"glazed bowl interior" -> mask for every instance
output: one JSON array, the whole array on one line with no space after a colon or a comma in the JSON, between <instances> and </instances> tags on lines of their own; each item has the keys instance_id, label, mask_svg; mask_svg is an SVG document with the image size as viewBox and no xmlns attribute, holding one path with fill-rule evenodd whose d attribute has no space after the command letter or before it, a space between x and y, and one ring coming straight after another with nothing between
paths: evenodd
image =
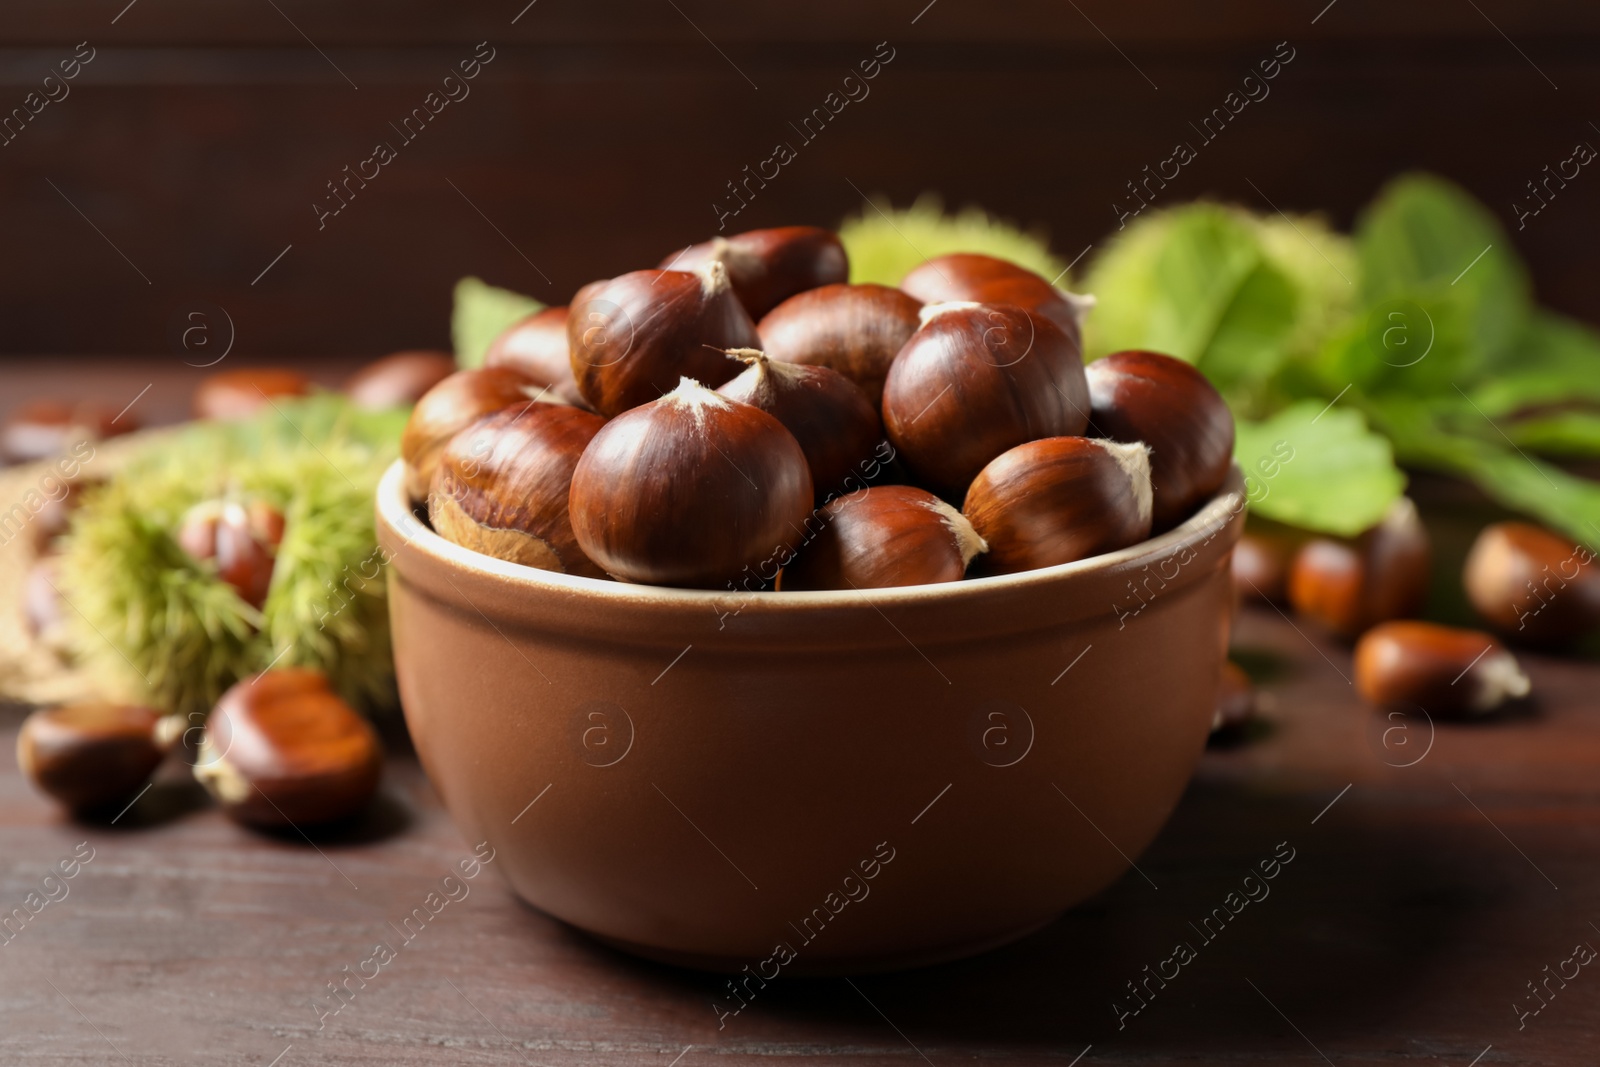
<instances>
[{"instance_id":1,"label":"glazed bowl interior","mask_svg":"<svg viewBox=\"0 0 1600 1067\"><path fill-rule=\"evenodd\" d=\"M1117 878L1160 828L1186 784L1208 733L1232 604L1226 565L1243 519L1242 479L1236 469L1220 493L1178 528L1116 553L1026 573L899 589L782 593L662 589L542 571L481 556L438 537L411 507L398 463L379 486L377 526L386 556L397 669L407 721L427 772L464 834L495 846L500 870L526 901L609 942L658 959L735 971L747 964L818 973L891 967L967 954L1033 929Z\"/></svg>"}]
</instances>

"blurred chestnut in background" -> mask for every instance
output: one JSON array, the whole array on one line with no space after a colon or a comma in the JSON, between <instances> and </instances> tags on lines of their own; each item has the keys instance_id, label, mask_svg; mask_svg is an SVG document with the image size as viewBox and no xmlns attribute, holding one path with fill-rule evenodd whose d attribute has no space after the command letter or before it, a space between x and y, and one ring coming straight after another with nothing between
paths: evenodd
<instances>
[{"instance_id":1,"label":"blurred chestnut in background","mask_svg":"<svg viewBox=\"0 0 1600 1067\"><path fill-rule=\"evenodd\" d=\"M1497 709L1510 700L1527 696L1532 686L1513 656L1487 633L1412 620L1379 623L1361 636L1354 651L1355 685L1364 699L1378 706L1402 709L1415 707L1437 715L1482 715Z\"/></svg>"},{"instance_id":2,"label":"blurred chestnut in background","mask_svg":"<svg viewBox=\"0 0 1600 1067\"><path fill-rule=\"evenodd\" d=\"M971 484L962 510L989 548L980 562L984 574L1006 574L1061 564L1127 547L1150 536L1152 499L1148 450L1144 445L1074 437L1053 437L1017 445L986 465Z\"/></svg>"},{"instance_id":3,"label":"blurred chestnut in background","mask_svg":"<svg viewBox=\"0 0 1600 1067\"><path fill-rule=\"evenodd\" d=\"M137 419L129 412L120 413L105 405L93 402L72 404L49 400L35 400L24 403L12 411L0 426L0 461L11 463L32 462L86 450L92 456L92 442L138 429Z\"/></svg>"},{"instance_id":4,"label":"blurred chestnut in background","mask_svg":"<svg viewBox=\"0 0 1600 1067\"><path fill-rule=\"evenodd\" d=\"M1247 528L1236 543L1231 556L1231 575L1236 594L1241 600L1263 603L1286 603L1290 567L1294 556L1305 537L1274 529Z\"/></svg>"},{"instance_id":5,"label":"blurred chestnut in background","mask_svg":"<svg viewBox=\"0 0 1600 1067\"><path fill-rule=\"evenodd\" d=\"M1227 476L1232 461L1235 433L1231 412L1218 392L1198 370L1183 361L1153 352L1125 351L1109 355L1085 367L1091 407L1089 420L1090 432L1124 443L1142 442L1149 446L1153 500L1153 532L1160 533L1180 523L1217 492Z\"/></svg>"},{"instance_id":6,"label":"blurred chestnut in background","mask_svg":"<svg viewBox=\"0 0 1600 1067\"><path fill-rule=\"evenodd\" d=\"M436 532L454 543L497 558L549 570L600 577L605 574L580 551L567 511L572 477L581 454L605 422L599 415L570 406L539 402L502 410L484 417L454 436L441 454L428 499L429 518Z\"/></svg>"},{"instance_id":7,"label":"blurred chestnut in background","mask_svg":"<svg viewBox=\"0 0 1600 1067\"><path fill-rule=\"evenodd\" d=\"M570 364L579 392L591 408L608 417L654 400L676 387L680 377L689 377L712 388L734 377L739 366L723 357L723 349L755 347L760 343L753 323L729 287L727 269L717 260L692 273L674 270L641 270L583 287L574 299L568 321Z\"/></svg>"},{"instance_id":8,"label":"blurred chestnut in background","mask_svg":"<svg viewBox=\"0 0 1600 1067\"><path fill-rule=\"evenodd\" d=\"M356 406L368 410L386 410L414 405L422 395L457 369L454 359L448 352L418 350L397 352L366 364L346 380L343 391Z\"/></svg>"},{"instance_id":9,"label":"blurred chestnut in background","mask_svg":"<svg viewBox=\"0 0 1600 1067\"><path fill-rule=\"evenodd\" d=\"M503 366L517 369L548 390L553 398L569 404L588 407L574 379L567 332L568 306L563 305L546 308L515 323L495 338L486 351L485 366Z\"/></svg>"},{"instance_id":10,"label":"blurred chestnut in background","mask_svg":"<svg viewBox=\"0 0 1600 1067\"><path fill-rule=\"evenodd\" d=\"M833 284L796 294L771 310L757 323L762 347L770 358L784 362L828 367L859 384L875 407L881 405L884 384L895 356L918 327L921 302L898 289L874 284Z\"/></svg>"},{"instance_id":11,"label":"blurred chestnut in background","mask_svg":"<svg viewBox=\"0 0 1600 1067\"><path fill-rule=\"evenodd\" d=\"M224 693L206 723L193 773L235 821L262 828L303 827L347 817L362 809L374 794L381 774L381 747L372 726L334 693L322 672L300 668L278 668L240 681Z\"/></svg>"},{"instance_id":12,"label":"blurred chestnut in background","mask_svg":"<svg viewBox=\"0 0 1600 1067\"><path fill-rule=\"evenodd\" d=\"M712 261L725 265L734 292L752 319L759 319L784 300L802 291L848 281L848 258L838 235L829 230L808 226L791 226L749 231L726 238L716 237L663 259L659 267L666 270L693 271Z\"/></svg>"},{"instance_id":13,"label":"blurred chestnut in background","mask_svg":"<svg viewBox=\"0 0 1600 1067\"><path fill-rule=\"evenodd\" d=\"M883 419L889 437L908 467L928 488L957 499L985 464L1012 447L1036 439L1081 434L1088 424L1088 390L1077 348L1054 323L1016 306L961 303L931 305L921 311L922 323L893 362L884 388Z\"/></svg>"},{"instance_id":14,"label":"blurred chestnut in background","mask_svg":"<svg viewBox=\"0 0 1600 1067\"><path fill-rule=\"evenodd\" d=\"M1600 628L1600 575L1594 566L1595 552L1536 525L1511 520L1493 524L1481 530L1466 559L1463 578L1466 593L1477 613L1504 636L1529 643L1553 643L1576 638Z\"/></svg>"},{"instance_id":15,"label":"blurred chestnut in background","mask_svg":"<svg viewBox=\"0 0 1600 1067\"><path fill-rule=\"evenodd\" d=\"M793 435L806 455L817 499L825 499L843 486L847 477L864 463L884 436L877 411L855 383L827 367L772 362L758 350L732 348L727 355L746 364L744 371L718 388L719 393L772 414Z\"/></svg>"},{"instance_id":16,"label":"blurred chestnut in background","mask_svg":"<svg viewBox=\"0 0 1600 1067\"><path fill-rule=\"evenodd\" d=\"M966 517L930 492L909 486L889 485L864 489L833 500L819 512L822 528L800 549L794 561L783 568L778 584L781 590L863 589L953 582L963 578L972 559L988 548Z\"/></svg>"},{"instance_id":17,"label":"blurred chestnut in background","mask_svg":"<svg viewBox=\"0 0 1600 1067\"><path fill-rule=\"evenodd\" d=\"M541 387L521 372L508 367L487 368L459 371L441 381L419 399L410 416L401 439L401 454L406 464L406 479L408 491L415 502L426 498L440 454L452 437L484 415L515 405L532 404Z\"/></svg>"},{"instance_id":18,"label":"blurred chestnut in background","mask_svg":"<svg viewBox=\"0 0 1600 1067\"><path fill-rule=\"evenodd\" d=\"M183 517L175 540L196 561L214 561L219 578L234 588L245 602L259 609L266 600L274 570L276 551L284 532L283 515L264 501L252 500L248 505L235 501L211 500L195 505Z\"/></svg>"},{"instance_id":19,"label":"blurred chestnut in background","mask_svg":"<svg viewBox=\"0 0 1600 1067\"><path fill-rule=\"evenodd\" d=\"M1090 297L1072 297L1035 272L1003 259L976 253L954 253L931 258L910 271L901 281L899 288L924 303L967 301L1016 305L1050 319L1066 334L1081 358L1081 316L1094 303Z\"/></svg>"},{"instance_id":20,"label":"blurred chestnut in background","mask_svg":"<svg viewBox=\"0 0 1600 1067\"><path fill-rule=\"evenodd\" d=\"M1352 541L1321 537L1307 541L1294 556L1289 577L1289 600L1295 611L1343 637L1352 638L1380 622L1412 616L1422 609L1427 595L1431 557L1430 541L1411 500L1401 497L1381 522Z\"/></svg>"},{"instance_id":21,"label":"blurred chestnut in background","mask_svg":"<svg viewBox=\"0 0 1600 1067\"><path fill-rule=\"evenodd\" d=\"M805 453L783 424L766 412L721 395L686 377L670 394L611 419L593 438L573 473L570 503L572 527L585 554L613 577L633 582L684 587L717 588L737 577L743 569L789 553L813 507L813 488Z\"/></svg>"},{"instance_id":22,"label":"blurred chestnut in background","mask_svg":"<svg viewBox=\"0 0 1600 1067\"><path fill-rule=\"evenodd\" d=\"M313 385L307 376L293 369L273 367L253 367L215 372L203 378L194 393L192 404L195 417L200 419L237 420L247 418L279 397L292 397L310 395Z\"/></svg>"},{"instance_id":23,"label":"blurred chestnut in background","mask_svg":"<svg viewBox=\"0 0 1600 1067\"><path fill-rule=\"evenodd\" d=\"M164 759L165 749L155 737L160 715L150 708L102 703L86 703L36 710L22 723L17 742L17 759L22 771L40 790L75 812L90 812L131 800Z\"/></svg>"}]
</instances>

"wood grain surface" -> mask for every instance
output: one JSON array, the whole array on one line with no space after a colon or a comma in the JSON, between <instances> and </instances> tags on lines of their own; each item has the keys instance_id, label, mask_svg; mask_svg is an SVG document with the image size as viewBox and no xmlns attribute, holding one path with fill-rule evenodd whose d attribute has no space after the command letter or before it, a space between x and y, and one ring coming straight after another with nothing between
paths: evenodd
<instances>
[{"instance_id":1,"label":"wood grain surface","mask_svg":"<svg viewBox=\"0 0 1600 1067\"><path fill-rule=\"evenodd\" d=\"M312 840L254 835L228 823L176 769L112 826L70 823L30 790L7 760L0 768L0 905L19 908L59 862L91 848L94 856L0 950L0 1062L11 1064L339 1064L740 1065L808 1060L840 1064L950 1064L979 1058L1019 1064L1591 1064L1600 1020L1600 977L1583 970L1537 1007L1525 983L1544 981L1583 942L1599 945L1600 727L1595 664L1529 656L1537 702L1501 720L1471 725L1389 721L1354 701L1347 650L1304 634L1268 610L1245 613L1234 644L1274 698L1266 737L1233 749L1214 749L1160 839L1114 887L1029 939L973 960L908 973L777 982L721 1030L711 1004L722 989L716 977L637 962L598 945L514 900L490 864L407 943L397 929L475 845L458 837L400 737L395 737L381 804L360 826ZM1267 889L1208 940L1196 930L1261 861L1293 852ZM334 1015L329 985L358 970L381 941L396 955ZM1136 1012L1126 986L1162 969L1181 940L1195 955ZM4 712L0 747L10 747L21 709ZM937 806L914 830L939 834Z\"/></svg>"}]
</instances>

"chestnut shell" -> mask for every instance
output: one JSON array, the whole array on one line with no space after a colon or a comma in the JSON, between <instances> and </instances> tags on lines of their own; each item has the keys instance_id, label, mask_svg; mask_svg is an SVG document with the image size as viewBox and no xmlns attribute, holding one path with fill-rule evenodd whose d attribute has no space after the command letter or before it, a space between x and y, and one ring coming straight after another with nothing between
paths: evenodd
<instances>
[{"instance_id":1,"label":"chestnut shell","mask_svg":"<svg viewBox=\"0 0 1600 1067\"><path fill-rule=\"evenodd\" d=\"M813 489L805 454L788 430L768 413L715 393L687 379L672 393L614 418L597 433L574 470L569 507L574 532L585 554L613 576L630 582L713 589L732 582L743 569L788 554L812 508Z\"/></svg>"},{"instance_id":2,"label":"chestnut shell","mask_svg":"<svg viewBox=\"0 0 1600 1067\"><path fill-rule=\"evenodd\" d=\"M673 270L641 270L585 286L574 298L567 323L571 370L581 396L594 410L609 417L654 400L674 388L683 376L713 387L735 376L739 366L723 357L722 349L755 347L759 342L753 323L729 287L726 269L715 261L696 273Z\"/></svg>"},{"instance_id":3,"label":"chestnut shell","mask_svg":"<svg viewBox=\"0 0 1600 1067\"><path fill-rule=\"evenodd\" d=\"M819 511L820 527L799 549L796 559L784 568L779 579L780 590L862 589L945 583L962 579L972 558L987 548L965 517L932 493L910 486L888 485L865 489L834 499Z\"/></svg>"},{"instance_id":4,"label":"chestnut shell","mask_svg":"<svg viewBox=\"0 0 1600 1067\"><path fill-rule=\"evenodd\" d=\"M1052 321L1013 305L955 303L924 308L923 323L894 360L884 387L883 420L888 436L921 485L958 499L984 465L1012 447L1032 440L1081 434L1089 423L1088 391L1076 346Z\"/></svg>"},{"instance_id":5,"label":"chestnut shell","mask_svg":"<svg viewBox=\"0 0 1600 1067\"><path fill-rule=\"evenodd\" d=\"M770 413L790 431L806 455L816 497L824 500L842 488L851 473L863 474L865 463L884 436L878 412L856 384L826 366L774 363L759 352L737 355L749 364L743 372L719 387L717 392Z\"/></svg>"},{"instance_id":6,"label":"chestnut shell","mask_svg":"<svg viewBox=\"0 0 1600 1067\"><path fill-rule=\"evenodd\" d=\"M1178 359L1152 352L1131 350L1113 353L1085 367L1091 407L1090 432L1124 443L1142 442L1150 446L1154 512L1153 529L1158 533L1174 527L1215 494L1227 476L1233 458L1235 423L1225 401L1200 371Z\"/></svg>"},{"instance_id":7,"label":"chestnut shell","mask_svg":"<svg viewBox=\"0 0 1600 1067\"><path fill-rule=\"evenodd\" d=\"M1040 275L1008 260L977 253L952 253L931 258L913 269L902 280L899 288L924 303L963 301L1011 304L1025 308L1050 319L1070 337L1075 347L1080 346L1081 332L1078 310L1062 291Z\"/></svg>"},{"instance_id":8,"label":"chestnut shell","mask_svg":"<svg viewBox=\"0 0 1600 1067\"><path fill-rule=\"evenodd\" d=\"M662 269L691 271L711 262L724 263L734 292L752 319L759 319L784 300L805 290L848 281L848 257L838 235L829 230L810 226L789 226L742 232L726 238L716 237L669 256L660 263Z\"/></svg>"},{"instance_id":9,"label":"chestnut shell","mask_svg":"<svg viewBox=\"0 0 1600 1067\"><path fill-rule=\"evenodd\" d=\"M564 305L545 308L514 323L495 338L486 351L484 365L510 367L520 371L565 403L586 406L573 375L567 331L568 307Z\"/></svg>"},{"instance_id":10,"label":"chestnut shell","mask_svg":"<svg viewBox=\"0 0 1600 1067\"><path fill-rule=\"evenodd\" d=\"M884 384L894 358L918 327L921 303L899 289L873 284L833 284L802 292L784 301L765 315L757 325L762 347L771 359L791 363L826 366L852 380L864 390L873 405L881 405Z\"/></svg>"},{"instance_id":11,"label":"chestnut shell","mask_svg":"<svg viewBox=\"0 0 1600 1067\"><path fill-rule=\"evenodd\" d=\"M449 540L485 554L539 568L597 577L605 574L579 548L567 513L572 476L581 454L605 422L600 416L571 406L535 403L490 414L457 434L443 450L428 497L429 517L436 531Z\"/></svg>"},{"instance_id":12,"label":"chestnut shell","mask_svg":"<svg viewBox=\"0 0 1600 1067\"><path fill-rule=\"evenodd\" d=\"M1540 527L1525 522L1509 521L1487 525L1476 538L1465 562L1462 584L1476 612L1507 638L1530 644L1553 644L1579 637L1600 627L1600 574L1593 551Z\"/></svg>"}]
</instances>

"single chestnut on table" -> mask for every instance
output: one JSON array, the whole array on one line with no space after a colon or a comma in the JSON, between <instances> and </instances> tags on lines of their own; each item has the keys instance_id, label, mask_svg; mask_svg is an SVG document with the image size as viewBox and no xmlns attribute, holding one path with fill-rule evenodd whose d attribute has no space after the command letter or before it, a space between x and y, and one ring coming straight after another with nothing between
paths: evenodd
<instances>
[{"instance_id":1,"label":"single chestnut on table","mask_svg":"<svg viewBox=\"0 0 1600 1067\"><path fill-rule=\"evenodd\" d=\"M500 559L549 570L604 578L604 574L579 548L567 513L572 476L581 454L605 422L600 416L571 406L535 402L489 414L453 437L440 456L428 500L428 514L435 531L454 543Z\"/></svg>"},{"instance_id":2,"label":"single chestnut on table","mask_svg":"<svg viewBox=\"0 0 1600 1067\"><path fill-rule=\"evenodd\" d=\"M1151 526L1152 492L1148 449L1143 445L1077 437L1054 437L1028 442L1007 451L985 466L969 488L962 511L989 547L980 564L984 574L1006 574L1062 564L1127 547L1149 537Z\"/></svg>"},{"instance_id":3,"label":"single chestnut on table","mask_svg":"<svg viewBox=\"0 0 1600 1067\"><path fill-rule=\"evenodd\" d=\"M1089 432L1123 443L1142 442L1149 446L1153 497L1153 532L1160 533L1179 524L1221 488L1232 463L1235 434L1234 420L1226 403L1204 375L1192 366L1172 357L1145 351L1121 351L1092 362L1085 369L1090 401Z\"/></svg>"},{"instance_id":4,"label":"single chestnut on table","mask_svg":"<svg viewBox=\"0 0 1600 1067\"><path fill-rule=\"evenodd\" d=\"M85 451L92 457L92 442L138 429L137 418L130 412L119 413L106 405L90 402L72 404L48 400L36 400L22 404L10 413L0 427L0 462L11 463L34 462L74 453L81 460Z\"/></svg>"},{"instance_id":5,"label":"single chestnut on table","mask_svg":"<svg viewBox=\"0 0 1600 1067\"><path fill-rule=\"evenodd\" d=\"M193 774L220 803L225 813L236 821L259 828L304 827L348 817L367 805L375 791L381 774L381 746L372 726L333 692L324 673L304 668L279 668L242 680L225 692L207 719Z\"/></svg>"},{"instance_id":6,"label":"single chestnut on table","mask_svg":"<svg viewBox=\"0 0 1600 1067\"><path fill-rule=\"evenodd\" d=\"M945 303L923 308L920 326L893 361L883 392L883 420L890 440L921 485L958 499L984 465L1010 448L1036 439L1080 435L1089 424L1088 388L1076 345L1050 320L1011 304Z\"/></svg>"},{"instance_id":7,"label":"single chestnut on table","mask_svg":"<svg viewBox=\"0 0 1600 1067\"><path fill-rule=\"evenodd\" d=\"M1552 644L1573 639L1600 629L1600 574L1594 564L1595 552L1538 526L1522 522L1509 521L1492 524L1480 532L1467 557L1463 578L1465 590L1474 608L1493 628L1510 639L1532 644Z\"/></svg>"},{"instance_id":8,"label":"single chestnut on table","mask_svg":"<svg viewBox=\"0 0 1600 1067\"><path fill-rule=\"evenodd\" d=\"M164 760L167 749L158 735L159 713L150 708L106 703L87 703L40 709L27 716L18 734L17 759L24 774L42 791L75 812L92 812L131 800Z\"/></svg>"},{"instance_id":9,"label":"single chestnut on table","mask_svg":"<svg viewBox=\"0 0 1600 1067\"><path fill-rule=\"evenodd\" d=\"M1355 682L1358 692L1375 706L1402 709L1418 707L1430 714L1470 716L1486 714L1529 694L1532 685L1513 656L1490 634L1415 620L1399 620L1382 623L1366 631L1356 644L1354 656Z\"/></svg>"},{"instance_id":10,"label":"single chestnut on table","mask_svg":"<svg viewBox=\"0 0 1600 1067\"><path fill-rule=\"evenodd\" d=\"M1057 288L1040 275L1008 260L977 253L954 253L931 258L910 271L902 280L899 288L926 304L959 301L1013 304L1049 318L1063 330L1077 350L1081 339L1081 319L1094 302L1092 297L1075 296Z\"/></svg>"},{"instance_id":11,"label":"single chestnut on table","mask_svg":"<svg viewBox=\"0 0 1600 1067\"><path fill-rule=\"evenodd\" d=\"M425 350L396 352L367 364L359 369L346 380L343 391L357 407L367 410L386 410L414 405L430 388L457 371L455 360L449 353Z\"/></svg>"},{"instance_id":12,"label":"single chestnut on table","mask_svg":"<svg viewBox=\"0 0 1600 1067\"><path fill-rule=\"evenodd\" d=\"M727 238L717 237L664 258L659 267L667 270L692 271L715 261L726 268L734 293L752 319L758 319L793 294L827 285L847 282L849 272L847 255L840 239L833 231L811 226L791 226L743 232Z\"/></svg>"},{"instance_id":13,"label":"single chestnut on table","mask_svg":"<svg viewBox=\"0 0 1600 1067\"><path fill-rule=\"evenodd\" d=\"M726 355L747 365L741 373L718 388L719 393L764 411L776 418L795 438L806 456L817 498L825 499L842 487L850 474L866 461L883 437L879 414L858 385L828 367L774 362L757 349L730 349Z\"/></svg>"},{"instance_id":14,"label":"single chestnut on table","mask_svg":"<svg viewBox=\"0 0 1600 1067\"><path fill-rule=\"evenodd\" d=\"M746 567L789 553L813 507L813 487L805 452L780 421L760 409L725 397L686 377L671 393L612 418L593 438L573 472L569 511L574 533L585 555L614 577L627 582L715 589L733 580Z\"/></svg>"},{"instance_id":15,"label":"single chestnut on table","mask_svg":"<svg viewBox=\"0 0 1600 1067\"><path fill-rule=\"evenodd\" d=\"M441 452L455 435L484 415L509 407L532 404L541 387L521 372L508 367L487 368L459 371L441 381L419 399L409 418L401 438L401 455L405 462L407 488L413 500L419 502L425 499Z\"/></svg>"},{"instance_id":16,"label":"single chestnut on table","mask_svg":"<svg viewBox=\"0 0 1600 1067\"><path fill-rule=\"evenodd\" d=\"M274 367L253 367L214 372L203 379L195 390L192 403L195 417L199 419L224 420L237 420L246 418L272 403L275 398L305 396L312 392L312 383L306 375L290 368Z\"/></svg>"},{"instance_id":17,"label":"single chestnut on table","mask_svg":"<svg viewBox=\"0 0 1600 1067\"><path fill-rule=\"evenodd\" d=\"M922 303L899 289L873 284L832 284L798 293L769 311L757 324L762 349L774 360L790 363L826 366L852 380L865 391L874 406L880 406L885 382L892 361L919 326Z\"/></svg>"},{"instance_id":18,"label":"single chestnut on table","mask_svg":"<svg viewBox=\"0 0 1600 1067\"><path fill-rule=\"evenodd\" d=\"M244 503L233 500L208 500L194 506L183 516L176 538L178 545L196 561L212 561L220 578L234 589L245 602L259 609L266 601L274 571L276 552L284 533L284 518L281 512L264 501L257 499Z\"/></svg>"},{"instance_id":19,"label":"single chestnut on table","mask_svg":"<svg viewBox=\"0 0 1600 1067\"><path fill-rule=\"evenodd\" d=\"M655 399L674 388L681 377L689 377L714 388L737 374L737 366L722 355L724 349L758 347L755 326L729 286L728 271L720 261L711 261L694 272L671 270L636 271L583 287L574 298L568 320L570 363L579 392L590 407L608 418Z\"/></svg>"},{"instance_id":20,"label":"single chestnut on table","mask_svg":"<svg viewBox=\"0 0 1600 1067\"><path fill-rule=\"evenodd\" d=\"M833 499L818 513L823 526L779 574L779 591L881 588L953 582L962 579L973 559L988 549L986 543L963 514L931 493L911 486L887 485L864 489Z\"/></svg>"},{"instance_id":21,"label":"single chestnut on table","mask_svg":"<svg viewBox=\"0 0 1600 1067\"><path fill-rule=\"evenodd\" d=\"M569 307L562 305L545 308L514 323L495 338L486 351L484 365L490 367L508 367L520 371L564 403L586 406L573 375L567 328Z\"/></svg>"},{"instance_id":22,"label":"single chestnut on table","mask_svg":"<svg viewBox=\"0 0 1600 1067\"><path fill-rule=\"evenodd\" d=\"M1413 503L1402 496L1379 524L1352 540L1317 537L1306 542L1296 554L1290 568L1288 598L1296 613L1314 620L1339 636L1351 639L1380 622L1412 616L1420 612L1427 595L1431 557L1431 544Z\"/></svg>"}]
</instances>

